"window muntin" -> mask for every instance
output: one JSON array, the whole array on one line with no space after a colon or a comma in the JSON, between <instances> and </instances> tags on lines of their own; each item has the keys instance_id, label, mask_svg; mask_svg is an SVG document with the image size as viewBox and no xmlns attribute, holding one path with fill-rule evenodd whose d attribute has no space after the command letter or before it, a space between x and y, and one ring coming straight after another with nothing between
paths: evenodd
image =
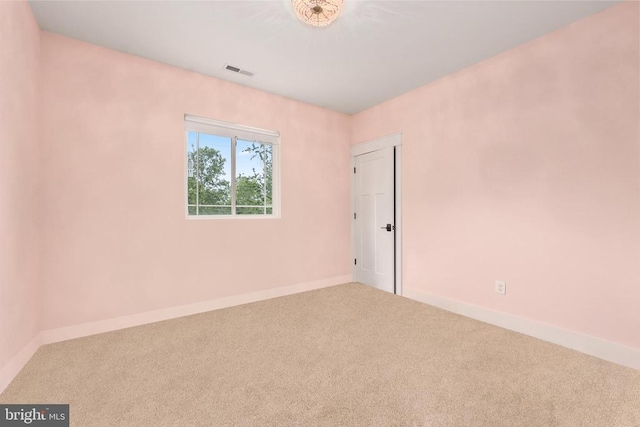
<instances>
[{"instance_id":1,"label":"window muntin","mask_svg":"<svg viewBox=\"0 0 640 427\"><path fill-rule=\"evenodd\" d=\"M190 123L185 116L187 148L187 217L275 217L279 216L277 186L277 156L278 144L273 143L275 133L264 135L259 133L253 134L242 126L236 133L231 125L226 122L224 127L208 126L203 122ZM242 136L232 135L238 133Z\"/></svg>"}]
</instances>

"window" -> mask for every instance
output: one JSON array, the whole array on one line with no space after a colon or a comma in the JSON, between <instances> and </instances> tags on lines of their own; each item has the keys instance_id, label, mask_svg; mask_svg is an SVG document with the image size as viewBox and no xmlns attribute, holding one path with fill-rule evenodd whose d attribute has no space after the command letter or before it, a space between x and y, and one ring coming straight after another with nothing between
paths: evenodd
<instances>
[{"instance_id":1,"label":"window","mask_svg":"<svg viewBox=\"0 0 640 427\"><path fill-rule=\"evenodd\" d=\"M188 217L279 217L279 184L278 180L279 156L279 133L275 132L208 119L185 115L186 151L187 156L186 211Z\"/></svg>"}]
</instances>

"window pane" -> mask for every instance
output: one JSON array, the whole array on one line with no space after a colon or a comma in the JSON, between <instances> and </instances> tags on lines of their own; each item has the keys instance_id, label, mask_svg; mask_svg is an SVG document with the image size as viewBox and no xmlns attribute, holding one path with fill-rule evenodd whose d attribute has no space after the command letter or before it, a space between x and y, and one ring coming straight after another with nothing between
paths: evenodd
<instances>
[{"instance_id":1,"label":"window pane","mask_svg":"<svg viewBox=\"0 0 640 427\"><path fill-rule=\"evenodd\" d=\"M269 215L273 214L273 209L270 207L269 206L266 210L266 214Z\"/></svg>"},{"instance_id":2,"label":"window pane","mask_svg":"<svg viewBox=\"0 0 640 427\"><path fill-rule=\"evenodd\" d=\"M188 205L194 205L189 207L189 214L196 214L195 206L197 202L196 167L197 132L189 131L187 141L187 156L188 160L187 169L187 181L188 201Z\"/></svg>"},{"instance_id":3,"label":"window pane","mask_svg":"<svg viewBox=\"0 0 640 427\"><path fill-rule=\"evenodd\" d=\"M271 206L273 203L273 145L265 145L264 166L265 175L266 195L266 205ZM267 214L272 214L272 212L268 211Z\"/></svg>"},{"instance_id":4,"label":"window pane","mask_svg":"<svg viewBox=\"0 0 640 427\"><path fill-rule=\"evenodd\" d=\"M236 163L236 204L237 206L236 213L240 215L257 214L264 215L265 195L265 173L264 169L265 147L267 145L249 141L237 140ZM262 206L258 209L250 208L242 208L242 206Z\"/></svg>"},{"instance_id":5,"label":"window pane","mask_svg":"<svg viewBox=\"0 0 640 427\"><path fill-rule=\"evenodd\" d=\"M262 205L258 207L237 207L235 212L239 215L264 215L265 213L265 209Z\"/></svg>"},{"instance_id":6,"label":"window pane","mask_svg":"<svg viewBox=\"0 0 640 427\"><path fill-rule=\"evenodd\" d=\"M198 203L199 207L198 212L201 215L214 215L218 208L203 207L209 205L231 205L231 195L230 191L231 175L231 138L199 133L199 148L197 154L196 172L198 187ZM222 208L221 214L226 214L226 208Z\"/></svg>"},{"instance_id":7,"label":"window pane","mask_svg":"<svg viewBox=\"0 0 640 427\"><path fill-rule=\"evenodd\" d=\"M199 215L231 215L231 206L200 206L199 209Z\"/></svg>"}]
</instances>

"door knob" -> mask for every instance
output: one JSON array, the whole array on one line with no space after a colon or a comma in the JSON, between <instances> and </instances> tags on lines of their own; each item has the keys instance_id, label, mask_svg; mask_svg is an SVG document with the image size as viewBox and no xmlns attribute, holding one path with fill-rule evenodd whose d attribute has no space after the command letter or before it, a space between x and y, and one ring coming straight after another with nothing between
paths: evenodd
<instances>
[{"instance_id":1,"label":"door knob","mask_svg":"<svg viewBox=\"0 0 640 427\"><path fill-rule=\"evenodd\" d=\"M381 229L386 229L386 231L391 232L393 230L395 230L395 226L391 225L393 224L388 224L385 226L381 227Z\"/></svg>"}]
</instances>

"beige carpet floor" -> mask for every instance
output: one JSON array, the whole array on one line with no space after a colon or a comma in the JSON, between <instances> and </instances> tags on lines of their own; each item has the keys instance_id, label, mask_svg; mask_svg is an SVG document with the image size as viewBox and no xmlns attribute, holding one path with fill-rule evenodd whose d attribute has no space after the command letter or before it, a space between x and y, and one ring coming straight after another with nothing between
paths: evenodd
<instances>
[{"instance_id":1,"label":"beige carpet floor","mask_svg":"<svg viewBox=\"0 0 640 427\"><path fill-rule=\"evenodd\" d=\"M604 361L586 355L357 284L348 284L44 346L42 347L0 397L2 403L70 403L72 426L505 426L640 426L640 372Z\"/></svg>"}]
</instances>

